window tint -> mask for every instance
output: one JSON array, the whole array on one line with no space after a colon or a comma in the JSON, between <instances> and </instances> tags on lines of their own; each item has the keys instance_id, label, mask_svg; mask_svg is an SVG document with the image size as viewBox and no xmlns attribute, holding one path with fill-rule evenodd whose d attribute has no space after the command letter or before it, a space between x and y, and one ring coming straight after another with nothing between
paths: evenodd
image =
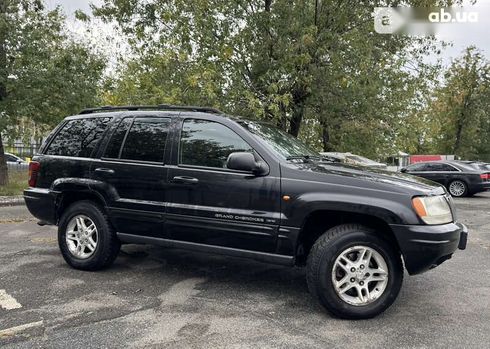
<instances>
[{"instance_id":1,"label":"window tint","mask_svg":"<svg viewBox=\"0 0 490 349\"><path fill-rule=\"evenodd\" d=\"M451 166L443 163L431 163L426 165L427 168L426 171L455 171L454 167Z\"/></svg>"},{"instance_id":2,"label":"window tint","mask_svg":"<svg viewBox=\"0 0 490 349\"><path fill-rule=\"evenodd\" d=\"M119 158L119 154L121 146L124 140L124 138L133 120L132 118L124 118L119 124L113 134L105 150L104 157L109 158Z\"/></svg>"},{"instance_id":3,"label":"window tint","mask_svg":"<svg viewBox=\"0 0 490 349\"><path fill-rule=\"evenodd\" d=\"M51 155L56 155L82 157L89 157L103 134L111 118L90 118L86 119L78 119L68 121L57 134L47 149L46 154Z\"/></svg>"},{"instance_id":4,"label":"window tint","mask_svg":"<svg viewBox=\"0 0 490 349\"><path fill-rule=\"evenodd\" d=\"M432 163L433 164L428 164L427 167L427 171L443 171L442 168L442 164Z\"/></svg>"},{"instance_id":5,"label":"window tint","mask_svg":"<svg viewBox=\"0 0 490 349\"><path fill-rule=\"evenodd\" d=\"M446 164L441 164L440 171L447 171L445 172L453 171L457 171L453 166Z\"/></svg>"},{"instance_id":6,"label":"window tint","mask_svg":"<svg viewBox=\"0 0 490 349\"><path fill-rule=\"evenodd\" d=\"M6 161L9 162L17 162L17 160L14 156L6 154L5 153Z\"/></svg>"},{"instance_id":7,"label":"window tint","mask_svg":"<svg viewBox=\"0 0 490 349\"><path fill-rule=\"evenodd\" d=\"M412 172L427 171L427 164L423 163L418 163L420 164L415 164L408 167L407 166L407 171Z\"/></svg>"},{"instance_id":8,"label":"window tint","mask_svg":"<svg viewBox=\"0 0 490 349\"><path fill-rule=\"evenodd\" d=\"M220 168L226 168L226 164L229 154L236 152L251 152L252 150L248 144L234 132L227 127L218 123L204 120L187 119L184 122L181 135L180 152L180 164Z\"/></svg>"},{"instance_id":9,"label":"window tint","mask_svg":"<svg viewBox=\"0 0 490 349\"><path fill-rule=\"evenodd\" d=\"M170 122L170 118L136 118L133 123L126 138L121 155L121 159L126 159L144 161L163 163L165 145L168 133L168 127Z\"/></svg>"}]
</instances>

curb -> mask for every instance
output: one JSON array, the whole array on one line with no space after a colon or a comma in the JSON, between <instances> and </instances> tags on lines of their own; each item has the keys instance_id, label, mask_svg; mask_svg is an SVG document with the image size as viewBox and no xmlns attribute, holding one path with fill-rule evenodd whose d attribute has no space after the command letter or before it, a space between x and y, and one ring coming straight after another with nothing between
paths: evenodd
<instances>
[{"instance_id":1,"label":"curb","mask_svg":"<svg viewBox=\"0 0 490 349\"><path fill-rule=\"evenodd\" d=\"M25 204L23 196L0 196L0 207L16 206L20 206Z\"/></svg>"}]
</instances>

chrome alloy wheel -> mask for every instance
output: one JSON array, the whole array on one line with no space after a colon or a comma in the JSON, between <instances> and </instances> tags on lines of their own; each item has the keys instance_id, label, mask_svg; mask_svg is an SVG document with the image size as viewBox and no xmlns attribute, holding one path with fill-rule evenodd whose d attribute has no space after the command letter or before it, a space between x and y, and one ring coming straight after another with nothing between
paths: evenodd
<instances>
[{"instance_id":1,"label":"chrome alloy wheel","mask_svg":"<svg viewBox=\"0 0 490 349\"><path fill-rule=\"evenodd\" d=\"M341 252L335 261L331 276L335 291L340 298L347 303L356 306L364 306L376 300L382 295L386 288L389 276L386 262L382 255L372 248L366 246L358 245L349 248Z\"/></svg>"},{"instance_id":2,"label":"chrome alloy wheel","mask_svg":"<svg viewBox=\"0 0 490 349\"><path fill-rule=\"evenodd\" d=\"M457 181L454 181L450 184L449 189L450 194L457 197L461 196L465 193L466 187L464 183L460 181L456 180Z\"/></svg>"},{"instance_id":3,"label":"chrome alloy wheel","mask_svg":"<svg viewBox=\"0 0 490 349\"><path fill-rule=\"evenodd\" d=\"M84 215L75 215L69 222L67 226L66 237L66 243L71 254L80 259L86 259L93 255L96 249L98 240L98 232L95 223L88 217Z\"/></svg>"}]
</instances>

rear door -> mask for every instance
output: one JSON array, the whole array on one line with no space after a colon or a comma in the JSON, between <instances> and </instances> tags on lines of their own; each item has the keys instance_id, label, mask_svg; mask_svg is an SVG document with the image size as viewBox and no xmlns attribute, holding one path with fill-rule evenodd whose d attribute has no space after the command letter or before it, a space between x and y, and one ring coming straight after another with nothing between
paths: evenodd
<instances>
[{"instance_id":1,"label":"rear door","mask_svg":"<svg viewBox=\"0 0 490 349\"><path fill-rule=\"evenodd\" d=\"M176 128L174 145L178 145L172 158L173 164L168 173L168 199L166 228L171 239L190 242L265 252L275 252L277 232L280 221L280 179L271 175L257 176L247 172L226 169L226 160L231 152L254 152L251 146L231 128L216 121L194 118L188 118L179 121Z\"/></svg>"},{"instance_id":2,"label":"rear door","mask_svg":"<svg viewBox=\"0 0 490 349\"><path fill-rule=\"evenodd\" d=\"M165 154L167 147L170 122L170 117L152 116L139 116L122 118L115 127L99 161L92 166L92 177L100 183L102 191L106 196L111 219L118 232L132 234L160 237L164 237L164 219L166 196L166 185L167 169L164 163Z\"/></svg>"},{"instance_id":3,"label":"rear door","mask_svg":"<svg viewBox=\"0 0 490 349\"><path fill-rule=\"evenodd\" d=\"M432 163L429 168L429 172L431 179L446 186L459 172L457 169L450 165L445 163Z\"/></svg>"}]
</instances>

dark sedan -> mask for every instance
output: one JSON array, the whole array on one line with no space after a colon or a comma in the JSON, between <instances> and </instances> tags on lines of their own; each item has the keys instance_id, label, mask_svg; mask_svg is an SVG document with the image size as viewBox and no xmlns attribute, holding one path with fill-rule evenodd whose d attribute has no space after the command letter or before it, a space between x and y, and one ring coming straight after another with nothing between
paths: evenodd
<instances>
[{"instance_id":1,"label":"dark sedan","mask_svg":"<svg viewBox=\"0 0 490 349\"><path fill-rule=\"evenodd\" d=\"M451 195L457 197L469 196L481 192L485 191L490 189L490 170L485 170L462 162L454 161L436 161L432 162L425 162L413 164L400 170L402 172L418 176L440 183L446 187Z\"/></svg>"}]
</instances>

